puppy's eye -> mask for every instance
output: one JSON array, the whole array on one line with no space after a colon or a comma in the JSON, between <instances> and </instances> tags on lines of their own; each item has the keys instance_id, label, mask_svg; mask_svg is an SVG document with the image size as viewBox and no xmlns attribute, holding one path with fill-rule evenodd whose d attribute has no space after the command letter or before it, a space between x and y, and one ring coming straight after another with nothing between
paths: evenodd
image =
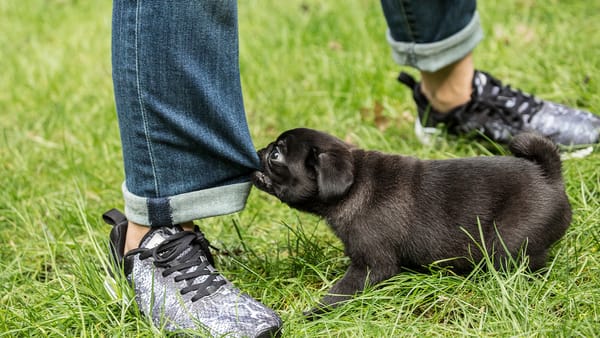
<instances>
[{"instance_id":1,"label":"puppy's eye","mask_svg":"<svg viewBox=\"0 0 600 338\"><path fill-rule=\"evenodd\" d=\"M280 155L279 149L276 146L271 152L269 156L269 159L275 161L279 160L281 156Z\"/></svg>"}]
</instances>

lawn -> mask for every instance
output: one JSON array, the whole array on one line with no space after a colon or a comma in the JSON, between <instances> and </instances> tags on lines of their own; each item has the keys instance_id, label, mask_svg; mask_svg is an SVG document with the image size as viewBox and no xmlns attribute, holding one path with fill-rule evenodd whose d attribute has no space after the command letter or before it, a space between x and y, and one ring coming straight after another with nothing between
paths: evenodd
<instances>
[{"instance_id":1,"label":"lawn","mask_svg":"<svg viewBox=\"0 0 600 338\"><path fill-rule=\"evenodd\" d=\"M0 208L0 336L154 336L158 334L132 303L110 298L103 286L107 265L107 240L110 227L101 221L103 211L122 206L120 187L124 175L112 88L110 60L111 1L42 0L4 1L0 2ZM219 270L243 290L277 311L284 320L284 337L507 336L545 336L590 337L600 332L600 148L589 157L563 161L566 186L575 215L568 233L554 248L546 270L534 276L517 267L510 273L477 271L464 278L440 270L427 274L405 273L356 297L353 301L315 321L307 321L302 316L344 272L347 264L341 245L322 220L290 209L259 190L253 189L244 212L197 222L213 244L221 249L216 257ZM492 154L483 144L463 139L448 138L432 147L419 144L412 130L415 111L410 92L394 80L401 68L392 61L385 37L385 24L378 1L239 0L240 58L245 105L256 147L262 147L285 129L301 126L323 129L361 147L428 158L446 158ZM480 1L480 10L486 38L475 50L476 66L521 89L539 96L600 113L600 38L600 1Z\"/></svg>"}]
</instances>

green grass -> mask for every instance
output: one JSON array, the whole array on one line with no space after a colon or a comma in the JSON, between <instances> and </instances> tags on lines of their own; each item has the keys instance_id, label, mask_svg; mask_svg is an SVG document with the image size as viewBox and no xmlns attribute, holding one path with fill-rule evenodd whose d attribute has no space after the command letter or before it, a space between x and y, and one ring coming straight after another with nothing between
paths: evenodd
<instances>
[{"instance_id":1,"label":"green grass","mask_svg":"<svg viewBox=\"0 0 600 338\"><path fill-rule=\"evenodd\" d=\"M110 299L102 286L106 265L106 241L110 228L99 219L102 211L122 205L120 190L123 174L112 89L110 63L110 1L0 1L0 176L0 336L152 336L156 333L133 305ZM478 271L465 278L438 271L431 274L405 273L357 297L351 303L313 322L304 320L301 313L317 301L344 271L347 264L339 242L320 219L294 211L255 189L242 213L198 222L213 244L230 253L217 256L219 269L241 288L277 311L285 321L285 337L496 336L547 336L590 337L600 332L600 157L598 149L588 158L564 162L566 184L574 212L573 223L564 239L554 247L547 271L535 277L518 268L508 274ZM243 0L239 1L242 82L250 127L256 145L261 147L285 129L304 126L326 130L360 146L428 158L444 158L490 154L480 143L450 139L432 148L419 144L413 133L414 106L409 92L394 81L400 68L392 62L384 34L386 26L377 1L275 1ZM477 66L520 88L545 98L599 112L600 38L599 2L591 1L512 1L479 3L486 36L475 52Z\"/></svg>"}]
</instances>

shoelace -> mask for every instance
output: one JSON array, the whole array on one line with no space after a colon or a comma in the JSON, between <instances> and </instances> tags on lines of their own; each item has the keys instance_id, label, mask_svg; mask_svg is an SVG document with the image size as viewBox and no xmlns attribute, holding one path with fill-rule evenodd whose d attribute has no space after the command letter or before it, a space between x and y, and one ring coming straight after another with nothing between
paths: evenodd
<instances>
[{"instance_id":1,"label":"shoelace","mask_svg":"<svg viewBox=\"0 0 600 338\"><path fill-rule=\"evenodd\" d=\"M477 88L477 95L473 95L466 111L479 111L484 114L497 116L506 123L521 129L525 116L530 121L533 116L538 112L542 102L537 101L534 96L523 93L521 90L511 88L510 85L503 85L501 81L484 72L479 72L487 78L487 82L484 85Z\"/></svg>"},{"instance_id":2,"label":"shoelace","mask_svg":"<svg viewBox=\"0 0 600 338\"><path fill-rule=\"evenodd\" d=\"M226 284L225 279L217 279L219 273L208 268L214 262L209 250L209 243L200 232L183 231L175 234L169 237L154 248L146 250L139 255L141 260L153 257L155 266L166 269L162 272L163 277L167 277L177 271L182 273L174 277L175 282L186 281L188 285L180 290L181 295L194 291L197 293L191 299L193 302L213 293L222 285ZM207 276L205 280L201 283L194 284L194 280L201 276ZM184 272L194 267L193 271Z\"/></svg>"}]
</instances>

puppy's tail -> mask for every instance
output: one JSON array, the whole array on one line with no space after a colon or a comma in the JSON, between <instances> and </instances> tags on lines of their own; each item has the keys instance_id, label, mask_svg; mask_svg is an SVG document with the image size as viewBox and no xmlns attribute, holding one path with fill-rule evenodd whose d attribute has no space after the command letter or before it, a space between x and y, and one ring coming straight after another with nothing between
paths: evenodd
<instances>
[{"instance_id":1,"label":"puppy's tail","mask_svg":"<svg viewBox=\"0 0 600 338\"><path fill-rule=\"evenodd\" d=\"M546 177L553 181L561 179L561 161L557 145L547 138L535 133L522 133L515 136L509 145L510 151L517 157L523 158L533 162L539 165L545 173Z\"/></svg>"}]
</instances>

